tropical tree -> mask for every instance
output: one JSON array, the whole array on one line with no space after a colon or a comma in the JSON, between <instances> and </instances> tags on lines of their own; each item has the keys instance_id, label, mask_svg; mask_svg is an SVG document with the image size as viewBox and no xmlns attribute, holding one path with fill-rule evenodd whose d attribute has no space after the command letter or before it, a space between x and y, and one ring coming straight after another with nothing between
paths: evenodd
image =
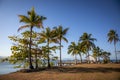
<instances>
[{"instance_id":1,"label":"tropical tree","mask_svg":"<svg viewBox=\"0 0 120 80\"><path fill-rule=\"evenodd\" d=\"M103 63L108 63L110 61L110 57L108 57L112 54L109 52L103 51L101 55L101 56L103 59Z\"/></svg>"},{"instance_id":2,"label":"tropical tree","mask_svg":"<svg viewBox=\"0 0 120 80\"><path fill-rule=\"evenodd\" d=\"M29 67L30 69L34 69L33 64L32 66L31 53L31 49L32 39L32 35L33 27L42 28L43 27L42 23L44 22L42 21L46 19L46 17L41 16L37 15L35 11L34 12L34 8L32 8L31 11L28 11L28 16L23 15L19 15L20 21L21 22L25 23L25 25L21 26L18 30L18 31L25 28L30 28L30 37L29 41L30 39L29 48Z\"/></svg>"},{"instance_id":3,"label":"tropical tree","mask_svg":"<svg viewBox=\"0 0 120 80\"><path fill-rule=\"evenodd\" d=\"M28 40L24 38L20 38L19 36L9 36L9 39L13 41L14 42L12 47L11 45L11 47L12 55L10 56L8 60L9 60L9 62L13 64L17 64L18 63L19 64L18 67L22 67L23 64L24 66L29 62L25 59L28 58L28 53L27 55L28 51L28 47L29 41Z\"/></svg>"},{"instance_id":4,"label":"tropical tree","mask_svg":"<svg viewBox=\"0 0 120 80\"><path fill-rule=\"evenodd\" d=\"M114 30L110 30L108 34L107 33L108 38L108 42L112 43L113 41L115 50L116 64L117 62L117 58L116 47L116 43L120 40L118 35L116 31Z\"/></svg>"},{"instance_id":5,"label":"tropical tree","mask_svg":"<svg viewBox=\"0 0 120 80\"><path fill-rule=\"evenodd\" d=\"M33 31L32 34L32 42L31 46L32 44L31 53L33 54L31 54L34 59L33 61L35 61L35 67L37 70L38 66L38 62L41 62L38 60L41 60L37 58L39 57L37 56L42 55L42 51L40 47L39 49L38 38L39 38L38 33ZM25 38L26 40L26 37L28 41L30 36L30 31L26 31L22 33L24 39Z\"/></svg>"},{"instance_id":6,"label":"tropical tree","mask_svg":"<svg viewBox=\"0 0 120 80\"><path fill-rule=\"evenodd\" d=\"M61 62L62 63L61 57L61 53L62 41L63 39L66 43L67 42L69 41L65 38L65 34L66 35L69 28L62 29L64 28L61 26L57 26L59 27L54 27L56 34L55 32L56 36L56 37L58 41L60 53L60 66L62 66Z\"/></svg>"},{"instance_id":7,"label":"tropical tree","mask_svg":"<svg viewBox=\"0 0 120 80\"><path fill-rule=\"evenodd\" d=\"M82 64L82 53L86 53L86 51L83 46L82 46L80 42L79 41L77 47L78 45L78 53L80 57L80 61Z\"/></svg>"},{"instance_id":8,"label":"tropical tree","mask_svg":"<svg viewBox=\"0 0 120 80\"><path fill-rule=\"evenodd\" d=\"M89 55L89 51L95 47L94 41L97 39L91 37L92 35L93 34L83 33L83 34L80 38L79 41L81 41L81 45L85 48L86 48L87 53L88 55L87 54L88 58L88 63L90 63Z\"/></svg>"},{"instance_id":9,"label":"tropical tree","mask_svg":"<svg viewBox=\"0 0 120 80\"><path fill-rule=\"evenodd\" d=\"M52 31L48 26L44 31L43 30L41 34L40 32L41 40L46 42L47 43L45 51L49 54L47 54L48 62L48 68L50 68L50 55L49 57L50 51L50 43L55 42L56 42L56 39L54 38L55 36L53 29Z\"/></svg>"},{"instance_id":10,"label":"tropical tree","mask_svg":"<svg viewBox=\"0 0 120 80\"><path fill-rule=\"evenodd\" d=\"M9 39L13 41L13 46L11 46L12 55L10 57L11 61L10 59L10 62L15 63L19 62L23 63L27 63L28 65L28 60L25 60L28 58L29 52L28 54L29 50L29 44L30 42L29 41L30 31L26 31L22 33L20 34L22 35L14 36L9 36ZM33 42L34 40L36 37L36 33L34 32L32 32L33 36L32 34ZM33 43L31 44L34 45ZM27 62L24 62L25 61Z\"/></svg>"},{"instance_id":11,"label":"tropical tree","mask_svg":"<svg viewBox=\"0 0 120 80\"><path fill-rule=\"evenodd\" d=\"M93 56L96 60L96 62L100 62L100 58L102 54L102 51L104 50L100 49L97 45L97 47L93 48Z\"/></svg>"},{"instance_id":12,"label":"tropical tree","mask_svg":"<svg viewBox=\"0 0 120 80\"><path fill-rule=\"evenodd\" d=\"M75 42L71 42L71 43L68 47L68 54L72 54L71 55L75 56L75 64L77 64L77 57L76 57L79 51L78 52L78 47L76 43Z\"/></svg>"}]
</instances>

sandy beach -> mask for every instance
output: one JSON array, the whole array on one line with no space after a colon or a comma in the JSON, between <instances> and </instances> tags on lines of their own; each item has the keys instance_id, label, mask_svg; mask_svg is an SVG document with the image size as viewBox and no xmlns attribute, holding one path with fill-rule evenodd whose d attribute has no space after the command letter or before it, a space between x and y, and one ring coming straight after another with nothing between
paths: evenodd
<instances>
[{"instance_id":1,"label":"sandy beach","mask_svg":"<svg viewBox=\"0 0 120 80\"><path fill-rule=\"evenodd\" d=\"M30 73L24 72L16 72L8 74L0 75L0 80L120 80L120 64L80 64L78 65L66 67L57 67L49 69L47 69L35 72L28 72Z\"/></svg>"}]
</instances>

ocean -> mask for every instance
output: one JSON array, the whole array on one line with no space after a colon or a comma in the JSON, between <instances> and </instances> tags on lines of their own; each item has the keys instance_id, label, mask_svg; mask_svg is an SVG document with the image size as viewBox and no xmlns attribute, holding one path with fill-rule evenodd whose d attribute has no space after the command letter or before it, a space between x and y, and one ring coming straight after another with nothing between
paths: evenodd
<instances>
[{"instance_id":1,"label":"ocean","mask_svg":"<svg viewBox=\"0 0 120 80\"><path fill-rule=\"evenodd\" d=\"M0 63L0 75L5 74L6 74L17 71L18 70L20 69L18 68L14 68L14 65L11 64L7 62L2 62L4 63Z\"/></svg>"}]
</instances>

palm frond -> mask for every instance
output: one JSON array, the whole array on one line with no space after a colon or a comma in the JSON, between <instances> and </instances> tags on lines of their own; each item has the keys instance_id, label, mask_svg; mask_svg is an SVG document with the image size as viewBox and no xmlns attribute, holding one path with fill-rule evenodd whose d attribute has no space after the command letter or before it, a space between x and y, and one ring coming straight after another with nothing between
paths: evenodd
<instances>
[{"instance_id":1,"label":"palm frond","mask_svg":"<svg viewBox=\"0 0 120 80\"><path fill-rule=\"evenodd\" d=\"M46 42L44 38L40 38L38 42L39 44L44 43Z\"/></svg>"},{"instance_id":2,"label":"palm frond","mask_svg":"<svg viewBox=\"0 0 120 80\"><path fill-rule=\"evenodd\" d=\"M114 42L115 45L119 40L120 40L118 35L116 31L114 30L110 30L108 34L107 33L108 38L108 42L110 42L110 43Z\"/></svg>"},{"instance_id":3,"label":"palm frond","mask_svg":"<svg viewBox=\"0 0 120 80\"><path fill-rule=\"evenodd\" d=\"M24 26L20 26L22 27L18 28L18 32L23 29L26 28L30 27L30 25L26 25Z\"/></svg>"},{"instance_id":4,"label":"palm frond","mask_svg":"<svg viewBox=\"0 0 120 80\"><path fill-rule=\"evenodd\" d=\"M30 21L28 17L23 15L18 15L20 19L20 22L29 23L30 23Z\"/></svg>"},{"instance_id":5,"label":"palm frond","mask_svg":"<svg viewBox=\"0 0 120 80\"><path fill-rule=\"evenodd\" d=\"M66 35L67 31L68 33L69 28L65 28L63 31L63 35Z\"/></svg>"},{"instance_id":6,"label":"palm frond","mask_svg":"<svg viewBox=\"0 0 120 80\"><path fill-rule=\"evenodd\" d=\"M68 43L68 40L64 37L62 37L63 40Z\"/></svg>"}]
</instances>

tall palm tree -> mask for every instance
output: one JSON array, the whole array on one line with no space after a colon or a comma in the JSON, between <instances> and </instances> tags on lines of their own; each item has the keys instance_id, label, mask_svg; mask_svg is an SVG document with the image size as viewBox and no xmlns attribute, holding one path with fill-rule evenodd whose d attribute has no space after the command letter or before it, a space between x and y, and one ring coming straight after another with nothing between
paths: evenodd
<instances>
[{"instance_id":1,"label":"tall palm tree","mask_svg":"<svg viewBox=\"0 0 120 80\"><path fill-rule=\"evenodd\" d=\"M48 63L48 68L50 68L50 55L49 57L50 51L50 44L51 42L55 42L57 40L53 38L55 37L55 35L53 30L51 30L48 26L45 30L44 32L43 30L41 34L40 32L41 40L48 42L47 43L47 51L48 55L47 53Z\"/></svg>"},{"instance_id":2,"label":"tall palm tree","mask_svg":"<svg viewBox=\"0 0 120 80\"><path fill-rule=\"evenodd\" d=\"M25 25L21 26L18 30L18 31L25 28L30 28L30 37L29 50L29 68L32 69L34 68L32 64L31 57L31 47L32 39L32 35L33 27L42 28L43 27L42 24L44 19L45 21L46 17L41 16L37 15L35 11L34 12L34 8L32 8L31 11L28 11L28 16L23 15L19 15L20 21L21 22L25 23Z\"/></svg>"},{"instance_id":3,"label":"tall palm tree","mask_svg":"<svg viewBox=\"0 0 120 80\"><path fill-rule=\"evenodd\" d=\"M59 47L60 53L60 66L62 66L61 62L62 63L61 57L61 53L62 41L63 39L65 42L69 42L68 41L65 37L66 34L69 28L62 29L64 28L61 26L57 26L59 27L54 27L56 34L59 45L60 49Z\"/></svg>"},{"instance_id":4,"label":"tall palm tree","mask_svg":"<svg viewBox=\"0 0 120 80\"><path fill-rule=\"evenodd\" d=\"M94 41L97 39L91 37L92 35L93 34L83 33L83 34L80 38L79 41L83 41L81 42L81 46L82 44L84 48L85 47L87 51L88 56L87 54L88 58L88 63L90 63L89 54L89 50L90 50L95 47Z\"/></svg>"},{"instance_id":5,"label":"tall palm tree","mask_svg":"<svg viewBox=\"0 0 120 80\"><path fill-rule=\"evenodd\" d=\"M77 60L76 56L78 53L78 47L76 43L75 42L71 42L71 43L68 47L68 54L73 54L71 55L75 56L75 64L77 64Z\"/></svg>"},{"instance_id":6,"label":"tall palm tree","mask_svg":"<svg viewBox=\"0 0 120 80\"><path fill-rule=\"evenodd\" d=\"M114 45L115 51L116 62L117 62L117 58L116 47L116 43L120 40L118 35L116 31L114 30L110 30L108 34L107 33L108 38L108 42L112 43L113 41Z\"/></svg>"}]
</instances>

